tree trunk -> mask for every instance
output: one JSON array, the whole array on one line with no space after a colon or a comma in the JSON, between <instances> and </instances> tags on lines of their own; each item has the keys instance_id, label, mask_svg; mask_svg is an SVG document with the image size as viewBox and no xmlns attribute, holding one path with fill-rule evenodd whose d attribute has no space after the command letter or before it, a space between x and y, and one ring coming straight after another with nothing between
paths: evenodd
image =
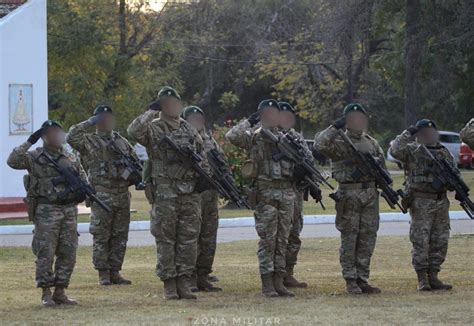
<instances>
[{"instance_id":1,"label":"tree trunk","mask_svg":"<svg viewBox=\"0 0 474 326\"><path fill-rule=\"evenodd\" d=\"M421 71L422 39L420 30L421 12L421 5L420 0L407 0L406 17L406 58L405 67L406 71L405 82L405 120L406 126L414 124L417 120L419 116L422 102L421 99Z\"/></svg>"}]
</instances>

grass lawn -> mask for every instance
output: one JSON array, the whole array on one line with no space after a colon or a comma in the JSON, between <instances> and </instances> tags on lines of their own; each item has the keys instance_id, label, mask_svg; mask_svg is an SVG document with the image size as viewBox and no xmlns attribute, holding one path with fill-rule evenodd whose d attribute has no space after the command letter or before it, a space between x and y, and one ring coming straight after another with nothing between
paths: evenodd
<instances>
[{"instance_id":1,"label":"grass lawn","mask_svg":"<svg viewBox=\"0 0 474 326\"><path fill-rule=\"evenodd\" d=\"M188 325L243 325L252 321L254 325L369 324L473 324L474 280L473 272L474 266L474 236L459 236L451 239L449 253L441 278L454 284L454 290L447 292L417 293L416 288L416 277L410 263L410 245L407 237L380 237L374 254L372 268L372 282L384 290L380 295L355 297L346 295L338 261L338 238L308 239L304 241L296 271L299 278L309 282L310 288L296 291L296 298L268 299L261 297L257 265L255 241L237 242L219 245L215 265L215 273L220 279L219 285L224 288L224 292L199 294L198 301L163 301L162 283L154 275L155 254L153 247L130 248L127 253L123 274L133 280L133 285L104 287L96 286L97 276L91 265L91 247L84 247L79 250L77 266L68 293L79 301L79 306L48 309L40 307L40 291L34 287L34 259L29 248L0 248L0 274L2 278L0 285L0 324L23 323L82 324L98 324L113 323L117 324ZM267 318L256 323L253 318Z\"/></svg>"},{"instance_id":2,"label":"grass lawn","mask_svg":"<svg viewBox=\"0 0 474 326\"><path fill-rule=\"evenodd\" d=\"M132 221L149 220L149 214L150 206L144 195L143 191L138 191L132 190L132 208L136 210L136 212L132 213ZM326 187L322 187L323 192L324 204L327 210L322 210L321 206L310 199L304 206L304 215L335 214L335 208L334 201L327 197L332 191ZM244 209L230 209L220 208L220 218L229 218L253 216L253 211ZM402 171L398 170L392 176L394 180L394 189L403 189L403 185L404 180ZM474 172L463 170L463 177L468 186L474 191ZM0 220L0 225L27 224L32 223L25 219L7 219L5 220ZM380 212L394 212L396 211L391 209L382 197L380 200ZM451 210L462 210L458 203L454 198L454 194L450 192L449 197L452 203ZM83 215L79 217L79 222L89 222L89 215ZM332 179L330 179L331 184L337 189L337 183Z\"/></svg>"}]
</instances>

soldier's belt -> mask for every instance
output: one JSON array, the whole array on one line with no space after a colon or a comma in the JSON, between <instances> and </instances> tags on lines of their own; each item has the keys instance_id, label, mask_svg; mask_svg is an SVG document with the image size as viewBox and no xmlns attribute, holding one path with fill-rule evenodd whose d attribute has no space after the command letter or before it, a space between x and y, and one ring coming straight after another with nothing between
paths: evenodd
<instances>
[{"instance_id":1,"label":"soldier's belt","mask_svg":"<svg viewBox=\"0 0 474 326\"><path fill-rule=\"evenodd\" d=\"M97 192L109 193L116 194L123 193L128 191L128 187L118 187L110 188L98 185L94 186L94 187Z\"/></svg>"},{"instance_id":2,"label":"soldier's belt","mask_svg":"<svg viewBox=\"0 0 474 326\"><path fill-rule=\"evenodd\" d=\"M285 181L277 180L273 181L257 180L257 186L259 189L262 188L273 188L282 189L295 188L295 183L291 181Z\"/></svg>"},{"instance_id":3,"label":"soldier's belt","mask_svg":"<svg viewBox=\"0 0 474 326\"><path fill-rule=\"evenodd\" d=\"M413 192L412 195L412 196L416 198L420 198L436 200L441 200L445 198L446 198L446 192L436 193L417 192Z\"/></svg>"},{"instance_id":4,"label":"soldier's belt","mask_svg":"<svg viewBox=\"0 0 474 326\"><path fill-rule=\"evenodd\" d=\"M339 189L344 190L352 190L363 189L376 188L376 183L373 181L369 181L371 182L353 183L340 183L339 185Z\"/></svg>"},{"instance_id":5,"label":"soldier's belt","mask_svg":"<svg viewBox=\"0 0 474 326\"><path fill-rule=\"evenodd\" d=\"M75 205L78 203L74 200L62 200L52 201L46 198L42 197L38 197L37 199L36 197L36 203L39 204L55 205L66 206L71 205Z\"/></svg>"}]
</instances>

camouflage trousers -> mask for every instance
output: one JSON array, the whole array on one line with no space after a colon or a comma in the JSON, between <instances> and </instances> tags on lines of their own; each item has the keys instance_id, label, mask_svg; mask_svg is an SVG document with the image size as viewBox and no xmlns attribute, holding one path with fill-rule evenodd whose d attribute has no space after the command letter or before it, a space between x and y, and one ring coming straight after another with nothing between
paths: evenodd
<instances>
[{"instance_id":1,"label":"camouflage trousers","mask_svg":"<svg viewBox=\"0 0 474 326\"><path fill-rule=\"evenodd\" d=\"M410 206L411 223L410 228L410 240L412 244L412 263L415 270L428 269L439 271L442 264L446 257L450 230L449 209L449 201L446 197L440 200L421 198L414 198Z\"/></svg>"},{"instance_id":2,"label":"camouflage trousers","mask_svg":"<svg viewBox=\"0 0 474 326\"><path fill-rule=\"evenodd\" d=\"M97 192L97 197L105 203L113 210L109 214L96 203L93 203L91 207L91 215L90 232L93 236L93 265L96 270L112 270L117 271L121 270L125 255L127 245L130 220L130 194L128 191L116 194L101 192Z\"/></svg>"},{"instance_id":3,"label":"camouflage trousers","mask_svg":"<svg viewBox=\"0 0 474 326\"><path fill-rule=\"evenodd\" d=\"M303 226L303 191L297 191L296 194L294 206L294 210L292 223L288 240L286 259L286 266L294 266L297 262L297 257L301 247L301 240L300 236Z\"/></svg>"},{"instance_id":4,"label":"camouflage trousers","mask_svg":"<svg viewBox=\"0 0 474 326\"><path fill-rule=\"evenodd\" d=\"M290 188L282 189L267 188L258 190L257 203L255 210L255 224L256 230L260 238L257 255L258 255L260 274L266 274L274 272L282 273L286 273L286 255L291 224L293 217L295 197L295 191Z\"/></svg>"},{"instance_id":5,"label":"camouflage trousers","mask_svg":"<svg viewBox=\"0 0 474 326\"><path fill-rule=\"evenodd\" d=\"M37 287L54 287L52 286L68 287L75 264L76 260L76 252L78 244L77 223L77 205L66 205L38 204L35 215L35 227L32 245L32 250L36 258L36 279Z\"/></svg>"},{"instance_id":6,"label":"camouflage trousers","mask_svg":"<svg viewBox=\"0 0 474 326\"><path fill-rule=\"evenodd\" d=\"M217 233L219 221L218 210L218 192L211 190L201 193L201 211L202 219L201 228L198 241L198 251L196 265L196 270L198 274L211 274L216 250Z\"/></svg>"},{"instance_id":7,"label":"camouflage trousers","mask_svg":"<svg viewBox=\"0 0 474 326\"><path fill-rule=\"evenodd\" d=\"M200 195L196 193L186 194L181 194L171 193L170 191L160 192L160 186L155 192L155 200L153 204L151 214L150 228L152 235L155 237L157 256L156 274L162 281L182 275L191 276L196 266L197 252L197 245L201 224L201 202Z\"/></svg>"},{"instance_id":8,"label":"camouflage trousers","mask_svg":"<svg viewBox=\"0 0 474 326\"><path fill-rule=\"evenodd\" d=\"M344 279L359 279L367 281L370 273L370 264L372 255L375 248L377 233L379 226L379 192L374 188L364 189L337 190L341 197L340 201L336 203L336 228L341 232L340 262Z\"/></svg>"}]
</instances>

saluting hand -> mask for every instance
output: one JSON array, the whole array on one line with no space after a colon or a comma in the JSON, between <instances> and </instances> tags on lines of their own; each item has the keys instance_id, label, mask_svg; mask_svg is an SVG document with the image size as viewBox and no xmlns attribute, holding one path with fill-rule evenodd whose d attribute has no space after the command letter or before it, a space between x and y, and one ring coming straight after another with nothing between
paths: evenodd
<instances>
[{"instance_id":1,"label":"saluting hand","mask_svg":"<svg viewBox=\"0 0 474 326\"><path fill-rule=\"evenodd\" d=\"M41 138L43 130L42 128L39 129L34 132L34 133L29 136L28 141L29 143L34 144Z\"/></svg>"},{"instance_id":2,"label":"saluting hand","mask_svg":"<svg viewBox=\"0 0 474 326\"><path fill-rule=\"evenodd\" d=\"M248 119L247 119L251 126L252 127L256 125L260 120L260 112L255 112L249 116Z\"/></svg>"},{"instance_id":3,"label":"saluting hand","mask_svg":"<svg viewBox=\"0 0 474 326\"><path fill-rule=\"evenodd\" d=\"M344 128L346 124L346 120L344 116L339 118L333 122L333 127L339 130L340 129Z\"/></svg>"}]
</instances>

